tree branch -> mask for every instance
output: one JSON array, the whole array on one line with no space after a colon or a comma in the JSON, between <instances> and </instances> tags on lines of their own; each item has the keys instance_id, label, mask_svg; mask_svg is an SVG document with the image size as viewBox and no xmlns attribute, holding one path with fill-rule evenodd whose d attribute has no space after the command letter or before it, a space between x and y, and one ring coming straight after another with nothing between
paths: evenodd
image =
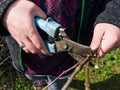
<instances>
[{"instance_id":1,"label":"tree branch","mask_svg":"<svg viewBox=\"0 0 120 90\"><path fill-rule=\"evenodd\" d=\"M79 64L74 71L66 83L61 90L66 90L73 79L76 74L80 71L84 64L85 64L90 60L90 56L89 55L81 62L79 62Z\"/></svg>"},{"instance_id":2,"label":"tree branch","mask_svg":"<svg viewBox=\"0 0 120 90\"><path fill-rule=\"evenodd\" d=\"M57 77L50 83L41 90L44 90L48 88L48 87L54 83L61 77L66 73L75 68L79 65L79 63L78 61L75 65L64 71Z\"/></svg>"}]
</instances>

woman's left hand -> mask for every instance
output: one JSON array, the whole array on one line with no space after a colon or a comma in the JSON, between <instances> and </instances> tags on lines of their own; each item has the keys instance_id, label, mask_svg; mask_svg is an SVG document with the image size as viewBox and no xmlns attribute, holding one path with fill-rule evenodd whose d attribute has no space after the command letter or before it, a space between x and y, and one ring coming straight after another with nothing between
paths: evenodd
<instances>
[{"instance_id":1,"label":"woman's left hand","mask_svg":"<svg viewBox=\"0 0 120 90\"><path fill-rule=\"evenodd\" d=\"M98 50L99 45L100 46L99 57L101 58L102 57L107 53L113 50L114 49L118 48L119 46L120 48L120 28L112 24L106 23L100 23L96 25L94 29L94 33L92 41L90 46L92 51L93 51L94 55L96 55Z\"/></svg>"}]
</instances>

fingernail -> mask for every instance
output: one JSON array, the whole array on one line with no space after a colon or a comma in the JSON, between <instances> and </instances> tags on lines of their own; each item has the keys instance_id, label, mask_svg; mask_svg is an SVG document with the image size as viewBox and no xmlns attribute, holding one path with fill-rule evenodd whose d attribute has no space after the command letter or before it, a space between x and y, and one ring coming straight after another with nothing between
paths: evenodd
<instances>
[{"instance_id":1,"label":"fingernail","mask_svg":"<svg viewBox=\"0 0 120 90\"><path fill-rule=\"evenodd\" d=\"M92 44L91 49L93 50L95 50L99 47L96 45L93 46Z\"/></svg>"},{"instance_id":2,"label":"fingernail","mask_svg":"<svg viewBox=\"0 0 120 90\"><path fill-rule=\"evenodd\" d=\"M52 54L47 51L43 50L40 50L41 52L42 53L49 56L52 56Z\"/></svg>"}]
</instances>

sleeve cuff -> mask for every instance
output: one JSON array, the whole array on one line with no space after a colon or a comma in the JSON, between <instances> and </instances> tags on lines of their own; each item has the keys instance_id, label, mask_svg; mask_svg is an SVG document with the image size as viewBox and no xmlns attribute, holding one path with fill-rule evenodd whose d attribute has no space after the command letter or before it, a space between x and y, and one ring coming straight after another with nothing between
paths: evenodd
<instances>
[{"instance_id":1,"label":"sleeve cuff","mask_svg":"<svg viewBox=\"0 0 120 90\"><path fill-rule=\"evenodd\" d=\"M0 3L0 35L4 36L9 35L9 33L4 26L2 22L3 16L8 7L16 0L1 0Z\"/></svg>"},{"instance_id":2,"label":"sleeve cuff","mask_svg":"<svg viewBox=\"0 0 120 90\"><path fill-rule=\"evenodd\" d=\"M105 11L104 11L99 15L98 16L96 20L95 25L99 23L109 23L117 26L120 27L120 9L119 11L120 5L120 1L118 0L114 0L110 2L106 5L106 7Z\"/></svg>"}]
</instances>

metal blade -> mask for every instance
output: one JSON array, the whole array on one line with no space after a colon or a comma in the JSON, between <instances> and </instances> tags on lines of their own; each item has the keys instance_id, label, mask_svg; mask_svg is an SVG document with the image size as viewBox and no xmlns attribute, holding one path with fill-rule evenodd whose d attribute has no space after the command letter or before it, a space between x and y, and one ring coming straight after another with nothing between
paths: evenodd
<instances>
[{"instance_id":1,"label":"metal blade","mask_svg":"<svg viewBox=\"0 0 120 90\"><path fill-rule=\"evenodd\" d=\"M79 62L81 62L83 60L85 60L83 59L85 58L80 55L73 53L69 52L69 55L75 60Z\"/></svg>"},{"instance_id":2,"label":"metal blade","mask_svg":"<svg viewBox=\"0 0 120 90\"><path fill-rule=\"evenodd\" d=\"M67 38L63 38L63 39L57 42L56 43L55 47L57 52L63 52L67 51L69 55L73 57L75 60L79 61L79 62L83 60L87 55L92 56L92 52L90 47L77 43Z\"/></svg>"},{"instance_id":3,"label":"metal blade","mask_svg":"<svg viewBox=\"0 0 120 90\"><path fill-rule=\"evenodd\" d=\"M74 53L83 57L86 57L88 55L92 56L92 52L90 47L77 43L69 39L65 38L62 39L66 42L66 43L68 47L67 46L67 51L71 53Z\"/></svg>"}]
</instances>

